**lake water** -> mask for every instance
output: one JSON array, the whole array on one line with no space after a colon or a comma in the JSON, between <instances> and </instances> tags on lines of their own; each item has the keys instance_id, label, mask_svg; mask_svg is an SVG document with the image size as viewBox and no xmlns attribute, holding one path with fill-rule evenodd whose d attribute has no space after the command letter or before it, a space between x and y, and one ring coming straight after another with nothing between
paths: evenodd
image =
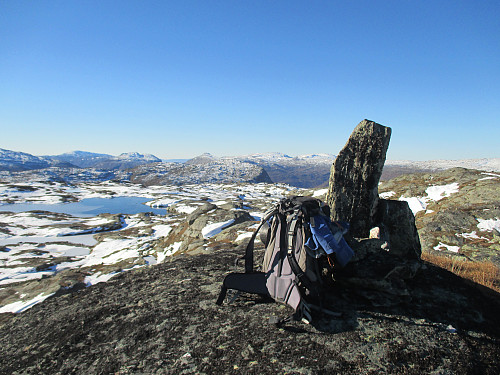
<instances>
[{"instance_id":1,"label":"lake water","mask_svg":"<svg viewBox=\"0 0 500 375\"><path fill-rule=\"evenodd\" d=\"M153 208L144 204L151 199L139 197L115 197L113 198L88 198L78 202L53 204L37 204L25 203L0 205L0 211L18 212L37 211L47 211L67 214L79 217L89 217L104 213L115 214L135 214L145 212L152 212L156 214L163 215L167 213L166 209Z\"/></svg>"}]
</instances>

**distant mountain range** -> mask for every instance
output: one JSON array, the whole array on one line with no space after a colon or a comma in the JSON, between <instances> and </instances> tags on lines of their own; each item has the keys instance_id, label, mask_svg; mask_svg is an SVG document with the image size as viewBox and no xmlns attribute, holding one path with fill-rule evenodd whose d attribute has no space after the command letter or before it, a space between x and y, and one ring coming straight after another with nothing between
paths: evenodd
<instances>
[{"instance_id":1,"label":"distant mountain range","mask_svg":"<svg viewBox=\"0 0 500 375\"><path fill-rule=\"evenodd\" d=\"M274 182L280 182L303 188L311 188L323 186L328 183L331 166L337 156L330 154L317 154L303 155L295 157L280 153L267 153L263 154L255 154L237 157L235 159L258 165L264 168Z\"/></svg>"},{"instance_id":2,"label":"distant mountain range","mask_svg":"<svg viewBox=\"0 0 500 375\"><path fill-rule=\"evenodd\" d=\"M57 155L39 157L20 152L0 149L0 179L11 181L39 180L44 181L61 181L71 183L113 180L126 181L148 185L160 185L169 184L180 185L194 183L212 183L273 182L263 168L255 164L232 158L221 159L210 157L202 163L203 156L184 163L163 161L155 156L150 154L126 153L117 156L79 151Z\"/></svg>"},{"instance_id":3,"label":"distant mountain range","mask_svg":"<svg viewBox=\"0 0 500 375\"><path fill-rule=\"evenodd\" d=\"M386 180L400 175L418 172L439 171L458 167L477 170L495 172L500 172L500 158L482 158L480 159L445 160L417 161L407 161L403 160L397 161L386 161L382 178Z\"/></svg>"},{"instance_id":4,"label":"distant mountain range","mask_svg":"<svg viewBox=\"0 0 500 375\"><path fill-rule=\"evenodd\" d=\"M93 168L101 170L121 170L130 169L143 164L161 162L162 160L151 154L141 154L136 152L124 153L118 156L80 151L74 151L72 152L54 156L46 156L45 158L52 160L56 160L69 163L77 167L84 168Z\"/></svg>"},{"instance_id":5,"label":"distant mountain range","mask_svg":"<svg viewBox=\"0 0 500 375\"><path fill-rule=\"evenodd\" d=\"M133 168L139 165L156 162L161 162L161 159L149 154L140 154L135 152L129 153L124 153L118 156L114 156L106 154L93 153L84 151L75 151L59 155L47 156L36 156L22 152L0 149L0 170L7 171L21 171L34 170L52 167L79 168L94 168L100 170L123 170Z\"/></svg>"},{"instance_id":6,"label":"distant mountain range","mask_svg":"<svg viewBox=\"0 0 500 375\"><path fill-rule=\"evenodd\" d=\"M335 160L336 156L332 154L312 154L293 157L282 153L263 153L244 156L216 158L209 154L204 154L189 161L204 162L216 160L237 160L248 163L255 164L264 168L273 182L280 182L303 188L327 187L329 178L331 166ZM500 172L500 158L485 158L481 159L449 160L417 161L386 161L381 180L387 180L404 174L439 171L457 167L487 171Z\"/></svg>"},{"instance_id":7,"label":"distant mountain range","mask_svg":"<svg viewBox=\"0 0 500 375\"><path fill-rule=\"evenodd\" d=\"M75 151L59 155L45 156L36 156L21 152L0 149L0 177L14 178L15 173L38 175L40 179L49 179L62 180L70 182L114 179L130 181L147 185L160 184L180 184L204 182L267 182L286 183L296 187L310 188L327 186L331 168L336 156L331 154L312 154L293 157L282 153L262 153L243 156L232 156L216 157L207 153L188 160L183 159L163 160L151 154L125 153L118 156L82 151ZM482 159L417 161L386 161L382 177L385 180L405 174L443 170L455 167L461 167L486 171L500 172L500 158L486 158ZM26 178L19 174L19 179Z\"/></svg>"},{"instance_id":8,"label":"distant mountain range","mask_svg":"<svg viewBox=\"0 0 500 375\"><path fill-rule=\"evenodd\" d=\"M20 171L41 169L56 166L61 166L62 162L60 161L47 159L47 158L35 156L30 154L2 149L0 149L0 170L5 171L9 171L13 172Z\"/></svg>"}]
</instances>

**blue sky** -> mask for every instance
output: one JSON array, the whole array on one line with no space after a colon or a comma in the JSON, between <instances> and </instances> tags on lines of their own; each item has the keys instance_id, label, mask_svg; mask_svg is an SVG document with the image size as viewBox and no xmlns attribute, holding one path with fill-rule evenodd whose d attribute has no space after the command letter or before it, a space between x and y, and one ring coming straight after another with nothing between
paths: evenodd
<instances>
[{"instance_id":1,"label":"blue sky","mask_svg":"<svg viewBox=\"0 0 500 375\"><path fill-rule=\"evenodd\" d=\"M317 153L338 153L357 124L365 117L393 128L388 158L418 160L499 157L500 120L500 2L496 0L466 1L415 0L359 1L187 1L39 1L1 0L0 5L0 148L44 155L79 150L115 154L136 151L164 158L188 158L207 152L220 156L276 151L294 155Z\"/></svg>"}]
</instances>

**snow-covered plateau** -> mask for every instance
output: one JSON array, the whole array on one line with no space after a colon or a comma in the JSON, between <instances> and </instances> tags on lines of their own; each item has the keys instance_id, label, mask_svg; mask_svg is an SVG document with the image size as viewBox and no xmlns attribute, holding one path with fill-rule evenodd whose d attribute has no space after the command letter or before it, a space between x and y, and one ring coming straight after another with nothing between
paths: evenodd
<instances>
[{"instance_id":1,"label":"snow-covered plateau","mask_svg":"<svg viewBox=\"0 0 500 375\"><path fill-rule=\"evenodd\" d=\"M74 168L73 183L47 178L21 178L25 172L7 173L0 185L0 313L19 312L51 296L105 281L120 272L167 261L176 254L185 253L195 254L217 248L223 244L240 244L247 241L262 216L275 202L287 195L312 195L324 200L327 189L302 189L283 184L235 182L229 183L187 183L190 175L177 175L187 177L183 185L162 184L158 185L93 179L95 170ZM455 168L443 171L424 174L405 175L381 183L379 187L380 198L407 201L415 216L423 251L438 251L479 260L486 259L500 265L500 173ZM198 163L187 164L185 168L193 170L198 181L209 169L217 182L218 171L230 171L236 179L242 163L252 171L252 163L229 160L215 162L206 154ZM122 211L109 213L97 207L94 214L81 215L58 209L88 199L125 202ZM125 197L142 197L150 210L130 211ZM166 163L154 163L138 167L147 179L150 168L158 168ZM29 205L18 212L11 208L19 204ZM159 214L149 213L156 209L163 209L165 213ZM171 163L171 168L177 168L178 163ZM278 159L287 156L273 155Z\"/></svg>"},{"instance_id":2,"label":"snow-covered plateau","mask_svg":"<svg viewBox=\"0 0 500 375\"><path fill-rule=\"evenodd\" d=\"M200 230L203 248L209 248L222 230L234 224L235 219L222 220L217 217L214 212L236 213L244 212L249 220L238 224L233 240L242 242L255 228L255 223L271 205L286 195L304 193L298 189L286 185L258 184L210 184L175 186L156 186L144 187L136 184L111 182L75 184L28 182L22 184L10 183L0 183L0 313L11 312L20 312L56 293L105 281L117 273L162 262L182 250L182 239L168 236L198 208L208 204L215 208L205 214L206 220ZM116 199L116 197L137 197L148 198L146 204L153 208L161 207L167 210L167 215L157 215L148 213L110 214L105 213L84 217L46 211L5 212L13 204L31 204L35 209L39 204L59 206L63 202L76 202L89 198ZM123 207L125 213L128 207Z\"/></svg>"}]
</instances>

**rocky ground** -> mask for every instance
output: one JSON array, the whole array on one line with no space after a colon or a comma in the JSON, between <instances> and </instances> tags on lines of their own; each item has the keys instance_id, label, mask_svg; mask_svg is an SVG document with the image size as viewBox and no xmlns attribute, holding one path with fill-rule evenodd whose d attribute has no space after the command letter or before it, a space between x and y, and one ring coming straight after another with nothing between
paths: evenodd
<instances>
[{"instance_id":1,"label":"rocky ground","mask_svg":"<svg viewBox=\"0 0 500 375\"><path fill-rule=\"evenodd\" d=\"M0 329L0 373L13 374L132 374L233 373L324 374L345 373L368 374L497 374L500 363L500 298L493 292L483 294L480 289L446 271L427 264L420 266L414 278L405 282L406 296L395 298L393 294L358 286L354 288L347 281L356 271L356 261L348 275L338 275L338 281L329 293L327 307L341 316L318 315L314 324L292 323L278 329L267 321L272 316L286 317L291 311L287 307L250 295L242 296L233 303L215 306L223 275L232 270L235 256L243 250L229 246L194 256L180 255L163 264L119 274L109 281L74 293L51 298L25 312L7 320ZM368 295L379 295L375 300ZM380 264L373 269L381 270Z\"/></svg>"}]
</instances>

